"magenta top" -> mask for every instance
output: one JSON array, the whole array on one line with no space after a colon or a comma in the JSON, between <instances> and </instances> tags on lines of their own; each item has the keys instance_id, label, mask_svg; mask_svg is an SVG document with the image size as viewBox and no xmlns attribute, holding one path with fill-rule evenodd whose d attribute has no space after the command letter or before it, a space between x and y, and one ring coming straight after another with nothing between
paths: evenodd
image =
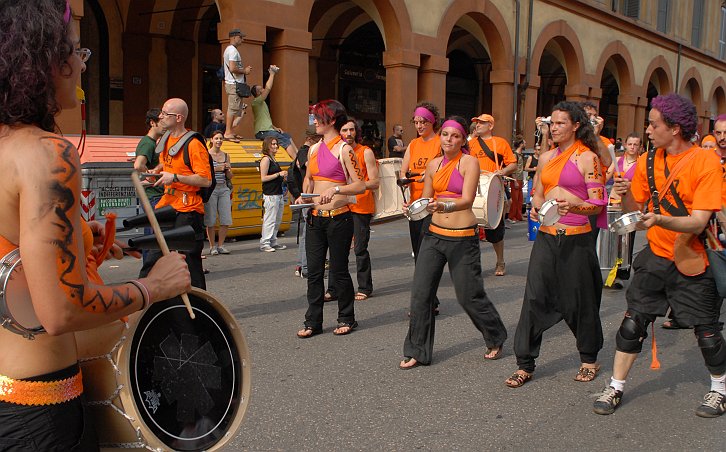
<instances>
[{"instance_id":1,"label":"magenta top","mask_svg":"<svg viewBox=\"0 0 726 452\"><path fill-rule=\"evenodd\" d=\"M624 172L624 162L625 156L621 156L617 161L617 164L618 172L622 174L622 177L628 180L632 180L634 176L634 174L637 164L633 164L628 170L627 172Z\"/></svg>"},{"instance_id":2,"label":"magenta top","mask_svg":"<svg viewBox=\"0 0 726 452\"><path fill-rule=\"evenodd\" d=\"M569 160L565 163L559 179L558 186L564 189L583 200L588 200L588 193L584 178L580 172L576 164ZM587 216L573 213L568 213L559 219L559 223L571 226L579 226L587 224L588 220Z\"/></svg>"},{"instance_id":3,"label":"magenta top","mask_svg":"<svg viewBox=\"0 0 726 452\"><path fill-rule=\"evenodd\" d=\"M344 183L347 181L340 161L335 157L327 146L324 141L321 142L317 152L313 158L316 162L310 162L309 168L312 172L312 176L314 180L325 180Z\"/></svg>"},{"instance_id":4,"label":"magenta top","mask_svg":"<svg viewBox=\"0 0 726 452\"><path fill-rule=\"evenodd\" d=\"M454 198L460 198L463 188L464 179L462 175L456 167L452 172L450 176L448 185L446 191L448 192L445 197ZM441 166L446 165L449 161L444 154L442 159Z\"/></svg>"}]
</instances>

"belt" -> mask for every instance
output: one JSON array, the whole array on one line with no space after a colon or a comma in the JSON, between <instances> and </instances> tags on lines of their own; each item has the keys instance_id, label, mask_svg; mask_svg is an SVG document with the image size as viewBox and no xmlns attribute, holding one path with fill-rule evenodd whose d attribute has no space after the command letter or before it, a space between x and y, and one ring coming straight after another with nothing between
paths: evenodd
<instances>
[{"instance_id":1,"label":"belt","mask_svg":"<svg viewBox=\"0 0 726 452\"><path fill-rule=\"evenodd\" d=\"M475 236L475 227L471 227L463 229L454 229L444 228L436 225L432 223L429 226L429 231L443 236L458 237L464 237Z\"/></svg>"},{"instance_id":2,"label":"belt","mask_svg":"<svg viewBox=\"0 0 726 452\"><path fill-rule=\"evenodd\" d=\"M47 405L63 403L74 399L80 396L83 392L83 387L81 370L74 376L62 380L54 381L36 381L18 380L0 375L0 401L22 405Z\"/></svg>"},{"instance_id":3,"label":"belt","mask_svg":"<svg viewBox=\"0 0 726 452\"><path fill-rule=\"evenodd\" d=\"M347 205L331 210L312 209L311 212L313 216L323 217L327 217L332 218L339 215L351 211L348 205Z\"/></svg>"},{"instance_id":4,"label":"belt","mask_svg":"<svg viewBox=\"0 0 726 452\"><path fill-rule=\"evenodd\" d=\"M200 195L198 191L193 191L195 192L181 190L173 188L166 186L163 194L173 196L182 200L182 204L185 206L192 204L190 198Z\"/></svg>"},{"instance_id":5,"label":"belt","mask_svg":"<svg viewBox=\"0 0 726 452\"><path fill-rule=\"evenodd\" d=\"M579 226L573 226L565 228L557 228L554 226L540 226L538 231L551 235L577 235L586 233L591 232L592 229L590 224Z\"/></svg>"}]
</instances>

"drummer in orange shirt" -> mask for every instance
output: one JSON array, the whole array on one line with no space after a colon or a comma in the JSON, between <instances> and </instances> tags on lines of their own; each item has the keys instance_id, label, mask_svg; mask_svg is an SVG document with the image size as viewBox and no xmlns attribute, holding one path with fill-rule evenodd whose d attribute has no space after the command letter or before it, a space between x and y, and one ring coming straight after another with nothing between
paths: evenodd
<instances>
[{"instance_id":1,"label":"drummer in orange shirt","mask_svg":"<svg viewBox=\"0 0 726 452\"><path fill-rule=\"evenodd\" d=\"M495 118L487 113L471 119L476 125L477 138L470 141L471 155L478 158L481 171L491 172L500 176L508 176L517 170L517 161L508 142L504 138L493 136L492 132L494 127ZM492 243L496 256L495 276L505 276L504 245L505 223L501 217L496 228L486 230L486 241Z\"/></svg>"}]
</instances>

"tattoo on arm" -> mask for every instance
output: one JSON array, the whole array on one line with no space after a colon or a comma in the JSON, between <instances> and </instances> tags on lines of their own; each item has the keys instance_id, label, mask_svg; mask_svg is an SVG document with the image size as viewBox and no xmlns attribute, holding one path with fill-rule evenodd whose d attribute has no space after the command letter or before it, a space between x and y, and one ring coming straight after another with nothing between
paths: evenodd
<instances>
[{"instance_id":1,"label":"tattoo on arm","mask_svg":"<svg viewBox=\"0 0 726 452\"><path fill-rule=\"evenodd\" d=\"M362 169L357 161L354 151L350 147L348 153L352 165L360 181L363 181L364 179L362 172Z\"/></svg>"},{"instance_id":2,"label":"tattoo on arm","mask_svg":"<svg viewBox=\"0 0 726 452\"><path fill-rule=\"evenodd\" d=\"M71 302L90 312L113 312L133 304L134 299L130 296L128 287L121 286L113 287L101 287L88 291L85 284L81 266L85 267L86 257L82 244L75 244L75 230L73 224L74 209L78 209L79 200L75 192L78 172L73 160L74 146L68 141L55 137L46 137L42 140L51 143L52 151L56 157L51 170L51 176L47 188L48 201L41 207L38 213L41 218L52 215L51 223L54 229L50 243L56 250L56 263L61 287ZM74 255L74 249L80 249L81 256Z\"/></svg>"}]
</instances>

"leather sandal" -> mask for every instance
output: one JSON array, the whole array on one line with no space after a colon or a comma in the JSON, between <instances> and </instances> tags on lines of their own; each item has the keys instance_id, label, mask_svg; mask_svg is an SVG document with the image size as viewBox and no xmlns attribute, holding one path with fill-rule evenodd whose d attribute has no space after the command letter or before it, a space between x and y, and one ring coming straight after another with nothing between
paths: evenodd
<instances>
[{"instance_id":1,"label":"leather sandal","mask_svg":"<svg viewBox=\"0 0 726 452\"><path fill-rule=\"evenodd\" d=\"M533 373L521 373L518 371L511 375L505 382L506 385L511 388L518 388L522 386L533 378Z\"/></svg>"},{"instance_id":2,"label":"leather sandal","mask_svg":"<svg viewBox=\"0 0 726 452\"><path fill-rule=\"evenodd\" d=\"M594 380L597 376L600 370L600 365L596 365L595 367L587 367L583 365L579 369L577 373L574 378L575 381L584 382L590 382Z\"/></svg>"},{"instance_id":3,"label":"leather sandal","mask_svg":"<svg viewBox=\"0 0 726 452\"><path fill-rule=\"evenodd\" d=\"M311 327L307 326L301 330L297 332L297 337L303 339L310 338L318 334L322 333L322 329L315 329Z\"/></svg>"},{"instance_id":4,"label":"leather sandal","mask_svg":"<svg viewBox=\"0 0 726 452\"><path fill-rule=\"evenodd\" d=\"M359 326L358 325L357 321L355 321L348 323L344 322L340 322L336 328L333 332L334 335L340 336L350 334L355 329ZM343 328L348 328L348 329L341 332L342 327Z\"/></svg>"}]
</instances>

